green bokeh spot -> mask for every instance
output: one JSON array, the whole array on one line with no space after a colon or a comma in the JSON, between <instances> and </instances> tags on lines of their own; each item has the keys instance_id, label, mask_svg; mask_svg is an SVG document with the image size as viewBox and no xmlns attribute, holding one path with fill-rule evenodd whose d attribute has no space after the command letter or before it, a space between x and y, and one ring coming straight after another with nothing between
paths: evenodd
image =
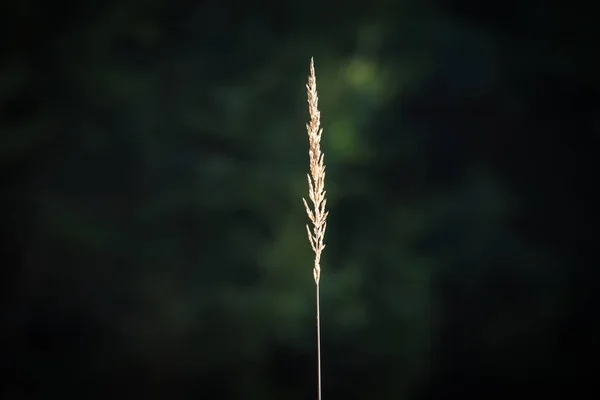
<instances>
[{"instance_id":1,"label":"green bokeh spot","mask_svg":"<svg viewBox=\"0 0 600 400\"><path fill-rule=\"evenodd\" d=\"M375 63L362 59L357 58L351 61L346 68L346 78L351 86L357 89L364 89L375 83L376 77L376 67Z\"/></svg>"},{"instance_id":2,"label":"green bokeh spot","mask_svg":"<svg viewBox=\"0 0 600 400\"><path fill-rule=\"evenodd\" d=\"M329 131L329 144L331 145L332 149L340 159L349 160L355 159L360 155L361 149L361 141L356 130L353 121L348 118L344 118L332 123L328 129Z\"/></svg>"}]
</instances>

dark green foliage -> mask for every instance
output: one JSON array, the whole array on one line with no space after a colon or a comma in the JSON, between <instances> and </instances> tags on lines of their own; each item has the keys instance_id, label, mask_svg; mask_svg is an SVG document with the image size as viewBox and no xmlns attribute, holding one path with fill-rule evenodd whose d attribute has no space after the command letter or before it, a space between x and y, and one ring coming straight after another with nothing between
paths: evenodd
<instances>
[{"instance_id":1,"label":"dark green foliage","mask_svg":"<svg viewBox=\"0 0 600 400\"><path fill-rule=\"evenodd\" d=\"M308 143L304 126L308 116L304 87L310 56L315 56L326 162L329 217L321 283L324 397L330 399L454 398L480 398L529 385L539 393L574 377L578 351L570 346L594 337L585 311L592 300L593 279L588 276L585 244L592 244L582 222L588 216L585 194L591 190L591 133L597 133L598 65L594 58L596 25L584 10L575 15L555 7L499 3L493 16L464 2L357 2L341 7L307 0L263 7L248 2L107 2L91 7L92 2L14 2L0 10L3 56L0 62L0 148L2 256L0 279L3 298L0 357L10 378L0 392L11 398L44 398L73 393L83 398L127 393L139 398L314 399L316 383L314 286L311 253L304 226L307 221L301 199L307 195Z\"/></svg>"}]
</instances>

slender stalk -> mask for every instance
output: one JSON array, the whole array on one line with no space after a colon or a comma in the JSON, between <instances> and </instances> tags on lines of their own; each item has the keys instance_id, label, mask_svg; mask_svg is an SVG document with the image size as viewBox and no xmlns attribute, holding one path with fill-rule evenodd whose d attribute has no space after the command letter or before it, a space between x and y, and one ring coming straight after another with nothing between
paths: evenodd
<instances>
[{"instance_id":1,"label":"slender stalk","mask_svg":"<svg viewBox=\"0 0 600 400\"><path fill-rule=\"evenodd\" d=\"M316 86L316 79L313 59L311 57L310 70L307 87L310 122L306 124L309 140L309 150L310 174L307 173L309 189L309 197L313 205L312 210L305 199L303 199L307 214L313 225L312 232L308 224L306 227L310 244L315 254L313 273L316 286L317 332L318 383L318 399L321 400L321 346L320 323L320 283L321 269L320 265L321 255L325 247L324 238L326 227L326 220L328 213L325 208L326 204L326 191L324 190L325 174L324 154L321 152L320 145L321 136L323 131L320 127L320 113L318 109L318 98Z\"/></svg>"},{"instance_id":2,"label":"slender stalk","mask_svg":"<svg viewBox=\"0 0 600 400\"><path fill-rule=\"evenodd\" d=\"M317 325L317 338L318 372L318 400L321 400L321 391L322 393L321 386L321 348L320 325L320 304L319 285L317 282L316 287L316 293Z\"/></svg>"}]
</instances>

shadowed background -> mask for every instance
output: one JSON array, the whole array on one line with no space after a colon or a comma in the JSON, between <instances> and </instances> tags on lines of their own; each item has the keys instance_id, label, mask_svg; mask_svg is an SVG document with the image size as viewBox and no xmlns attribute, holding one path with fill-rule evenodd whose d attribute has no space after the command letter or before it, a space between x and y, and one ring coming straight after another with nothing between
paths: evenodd
<instances>
[{"instance_id":1,"label":"shadowed background","mask_svg":"<svg viewBox=\"0 0 600 400\"><path fill-rule=\"evenodd\" d=\"M321 282L324 399L478 399L533 394L540 397L581 384L592 372L585 364L599 334L592 309L598 273L591 268L592 153L599 133L597 23L578 3L538 2L415 1L325 2L312 0L277 2L123 0L119 1L12 1L0 6L0 212L1 246L0 393L4 399L47 399L51 397L109 398L120 394L149 399L308 399L316 397L315 291L302 197L307 197L308 156L306 82L310 57L314 55L322 117L329 214Z\"/></svg>"}]
</instances>

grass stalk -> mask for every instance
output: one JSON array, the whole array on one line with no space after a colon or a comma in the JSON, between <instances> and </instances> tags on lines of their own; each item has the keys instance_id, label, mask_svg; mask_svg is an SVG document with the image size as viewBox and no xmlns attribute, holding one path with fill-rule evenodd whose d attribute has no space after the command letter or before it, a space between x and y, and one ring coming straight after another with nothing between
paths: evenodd
<instances>
[{"instance_id":1,"label":"grass stalk","mask_svg":"<svg viewBox=\"0 0 600 400\"><path fill-rule=\"evenodd\" d=\"M309 152L310 172L307 176L309 188L309 197L312 203L312 209L304 198L303 199L307 214L313 225L312 232L308 224L306 225L309 241L315 255L314 260L313 276L316 286L316 303L317 337L318 383L318 400L321 400L321 346L320 323L320 300L321 254L325 247L324 240L328 211L326 211L326 191L324 190L325 174L324 154L321 152L320 145L321 136L323 131L320 125L320 113L318 109L318 100L314 62L311 57L310 68L310 73L306 87L309 107L310 121L306 124L309 140Z\"/></svg>"}]
</instances>

